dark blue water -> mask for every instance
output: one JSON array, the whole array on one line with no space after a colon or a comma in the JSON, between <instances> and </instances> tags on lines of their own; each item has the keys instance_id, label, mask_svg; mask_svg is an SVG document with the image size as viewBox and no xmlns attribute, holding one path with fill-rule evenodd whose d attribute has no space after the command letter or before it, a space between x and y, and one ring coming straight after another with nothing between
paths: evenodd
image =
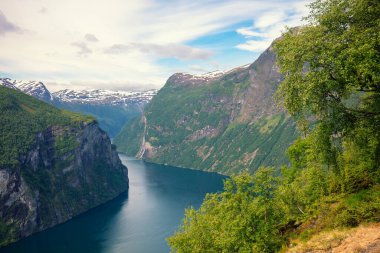
<instances>
[{"instance_id":1,"label":"dark blue water","mask_svg":"<svg viewBox=\"0 0 380 253\"><path fill-rule=\"evenodd\" d=\"M179 226L184 216L184 209L189 206L199 207L206 193L220 191L224 177L217 174L146 163L142 161L129 158L121 155L122 162L127 165L129 170L130 188L128 192L109 202L77 217L70 221L24 239L5 248L0 249L0 252L57 253L67 252L74 253L136 253L152 253L169 252L165 238L172 234Z\"/></svg>"}]
</instances>

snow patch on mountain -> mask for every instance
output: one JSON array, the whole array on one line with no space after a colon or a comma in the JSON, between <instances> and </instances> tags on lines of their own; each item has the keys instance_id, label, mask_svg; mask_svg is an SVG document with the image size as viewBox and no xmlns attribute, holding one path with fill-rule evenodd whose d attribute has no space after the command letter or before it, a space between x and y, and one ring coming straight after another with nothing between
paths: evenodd
<instances>
[{"instance_id":1,"label":"snow patch on mountain","mask_svg":"<svg viewBox=\"0 0 380 253\"><path fill-rule=\"evenodd\" d=\"M54 97L63 102L71 103L90 104L94 104L101 105L99 104L112 105L122 105L135 104L142 105L148 103L151 99L157 92L156 90L140 91L114 91L98 89L94 90L80 90L78 91L74 90L66 89L53 93Z\"/></svg>"},{"instance_id":2,"label":"snow patch on mountain","mask_svg":"<svg viewBox=\"0 0 380 253\"><path fill-rule=\"evenodd\" d=\"M38 81L23 81L13 80L9 78L0 78L0 84L17 90L20 90L27 94L35 97L46 102L57 102L78 104L101 105L117 105L121 106L136 105L141 106L147 104L157 92L157 90L137 91L114 91L98 89L94 90L73 90L67 89L51 93L49 91L43 83Z\"/></svg>"},{"instance_id":3,"label":"snow patch on mountain","mask_svg":"<svg viewBox=\"0 0 380 253\"><path fill-rule=\"evenodd\" d=\"M41 100L46 101L52 101L55 99L54 98L43 83L38 81L23 81L13 80L9 78L0 78L0 81L3 85L11 88L15 88L27 94L35 97Z\"/></svg>"}]
</instances>

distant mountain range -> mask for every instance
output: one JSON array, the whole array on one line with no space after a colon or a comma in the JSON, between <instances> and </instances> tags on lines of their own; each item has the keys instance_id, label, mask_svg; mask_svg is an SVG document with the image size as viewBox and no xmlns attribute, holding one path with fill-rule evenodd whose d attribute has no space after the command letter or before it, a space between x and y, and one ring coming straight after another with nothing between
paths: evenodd
<instances>
[{"instance_id":1,"label":"distant mountain range","mask_svg":"<svg viewBox=\"0 0 380 253\"><path fill-rule=\"evenodd\" d=\"M13 80L9 78L0 78L0 84L1 84L7 87L22 91L23 92L27 94L49 103L51 103L54 99L53 95L50 92L42 82L36 81L25 81Z\"/></svg>"},{"instance_id":2,"label":"distant mountain range","mask_svg":"<svg viewBox=\"0 0 380 253\"><path fill-rule=\"evenodd\" d=\"M0 78L0 84L10 88L17 89L27 94L35 97L46 102L57 101L67 103L92 104L101 105L99 104L108 105L123 105L127 106L132 104L143 105L150 101L153 96L158 92L153 89L145 91L114 91L98 89L92 90L76 90L66 89L51 93L43 83L39 81L27 81L13 80L9 78Z\"/></svg>"},{"instance_id":3,"label":"distant mountain range","mask_svg":"<svg viewBox=\"0 0 380 253\"><path fill-rule=\"evenodd\" d=\"M25 81L13 80L9 78L0 78L0 84L23 92L60 108L91 115L97 118L100 126L104 130L112 137L118 133L124 124L141 113L142 109L152 98L157 92L156 90L138 91L114 91L98 89L96 90L73 90L67 89L55 92L50 92L42 82L36 81Z\"/></svg>"}]
</instances>

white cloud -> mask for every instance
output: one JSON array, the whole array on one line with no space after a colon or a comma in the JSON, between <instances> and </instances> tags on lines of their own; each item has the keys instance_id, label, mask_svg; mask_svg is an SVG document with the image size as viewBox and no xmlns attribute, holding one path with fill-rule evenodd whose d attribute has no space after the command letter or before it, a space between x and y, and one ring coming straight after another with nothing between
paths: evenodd
<instances>
[{"instance_id":1,"label":"white cloud","mask_svg":"<svg viewBox=\"0 0 380 253\"><path fill-rule=\"evenodd\" d=\"M122 44L115 44L111 46L104 49L104 53L109 54L122 54L127 53L130 48L130 46Z\"/></svg>"},{"instance_id":2,"label":"white cloud","mask_svg":"<svg viewBox=\"0 0 380 253\"><path fill-rule=\"evenodd\" d=\"M254 27L260 29L264 29L271 26L275 25L279 23L283 23L283 22L288 16L286 13L287 9L286 7L282 9L275 11L269 11L264 13L256 19L253 21L254 25Z\"/></svg>"},{"instance_id":3,"label":"white cloud","mask_svg":"<svg viewBox=\"0 0 380 253\"><path fill-rule=\"evenodd\" d=\"M5 33L14 32L21 32L21 29L17 26L9 21L4 14L0 11L0 35L4 35Z\"/></svg>"},{"instance_id":4,"label":"white cloud","mask_svg":"<svg viewBox=\"0 0 380 253\"><path fill-rule=\"evenodd\" d=\"M274 10L270 10L261 14L253 20L253 25L249 27L242 27L237 29L236 32L241 35L248 39L243 43L236 45L236 48L243 50L254 52L260 52L266 49L270 45L273 40L281 35L285 30L285 26L289 27L298 26L302 24L301 17L306 16L308 10L305 5L310 1L304 1L299 2L295 1L296 2L291 2ZM256 39L252 39L253 36Z\"/></svg>"},{"instance_id":5,"label":"white cloud","mask_svg":"<svg viewBox=\"0 0 380 253\"><path fill-rule=\"evenodd\" d=\"M257 40L249 40L242 44L238 44L236 47L240 49L255 52L261 52L268 48L271 42L272 41L264 40L259 41Z\"/></svg>"},{"instance_id":6,"label":"white cloud","mask_svg":"<svg viewBox=\"0 0 380 253\"><path fill-rule=\"evenodd\" d=\"M181 60L187 60L198 59L202 60L207 59L213 55L213 51L197 48L196 48L181 44L170 44L162 45L150 43L133 43L129 44L115 44L111 46L104 49L104 53L113 55L124 54L128 53L132 50L138 50L143 53L146 54L154 55L165 58L175 58Z\"/></svg>"},{"instance_id":7,"label":"white cloud","mask_svg":"<svg viewBox=\"0 0 380 253\"><path fill-rule=\"evenodd\" d=\"M196 65L190 65L189 68L192 71L196 72L205 73L210 72L210 70L203 67L204 66Z\"/></svg>"},{"instance_id":8,"label":"white cloud","mask_svg":"<svg viewBox=\"0 0 380 253\"><path fill-rule=\"evenodd\" d=\"M86 41L91 42L97 42L99 41L95 35L91 34L90 35L89 33L84 36L84 37Z\"/></svg>"},{"instance_id":9,"label":"white cloud","mask_svg":"<svg viewBox=\"0 0 380 253\"><path fill-rule=\"evenodd\" d=\"M176 58L182 60L200 59L203 60L210 58L214 54L210 50L200 49L201 48L196 48L181 44L171 44L161 45L149 43L134 43L133 47L138 49L142 52L146 53L150 53L166 58Z\"/></svg>"},{"instance_id":10,"label":"white cloud","mask_svg":"<svg viewBox=\"0 0 380 253\"><path fill-rule=\"evenodd\" d=\"M114 88L128 89L128 85L143 84L162 85L175 68L161 65L158 63L161 58L170 57L188 61L209 61L213 58L211 49L195 46L188 46L189 42L202 36L211 34L243 21L252 20L257 27L240 30L240 34L247 36L256 36L255 32L269 40L278 32L281 22L273 16L283 10L299 10L306 0L293 0L285 2L280 0L230 0L216 1L212 0L174 1L143 0L110 0L106 1L78 0L0 0L0 9L4 14L4 20L16 27L21 27L23 32L8 32L0 39L0 68L2 72L9 73L18 78L37 79L51 83L66 83L70 85L97 84L114 83ZM265 22L270 22L270 26L266 27ZM243 45L238 48L249 48ZM246 39L252 42L252 37ZM270 17L264 17L267 13Z\"/></svg>"},{"instance_id":11,"label":"white cloud","mask_svg":"<svg viewBox=\"0 0 380 253\"><path fill-rule=\"evenodd\" d=\"M251 37L258 36L262 37L262 33L255 31L252 30L252 27L243 27L236 30L237 33L242 35L246 37Z\"/></svg>"},{"instance_id":12,"label":"white cloud","mask_svg":"<svg viewBox=\"0 0 380 253\"><path fill-rule=\"evenodd\" d=\"M38 11L38 13L43 14L44 14L48 11L47 10L45 7L41 7Z\"/></svg>"},{"instance_id":13,"label":"white cloud","mask_svg":"<svg viewBox=\"0 0 380 253\"><path fill-rule=\"evenodd\" d=\"M77 53L78 56L87 56L87 55L92 53L92 50L88 47L86 43L80 42L76 42L72 43L72 46L76 47L80 50Z\"/></svg>"}]
</instances>

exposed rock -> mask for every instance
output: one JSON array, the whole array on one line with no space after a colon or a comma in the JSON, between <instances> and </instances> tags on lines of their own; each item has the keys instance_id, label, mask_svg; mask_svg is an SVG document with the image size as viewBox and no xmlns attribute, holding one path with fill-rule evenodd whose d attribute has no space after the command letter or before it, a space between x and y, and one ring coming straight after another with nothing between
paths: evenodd
<instances>
[{"instance_id":1,"label":"exposed rock","mask_svg":"<svg viewBox=\"0 0 380 253\"><path fill-rule=\"evenodd\" d=\"M185 73L178 73L170 76L165 85L144 109L144 114L147 124L143 126L140 119L130 122L115 139L120 151L132 155L136 155L136 150L142 150L141 145L145 139L150 140L149 152L144 152L142 158L152 162L219 172L226 174L231 174L247 169L252 172L261 166L275 166L289 163L285 151L298 135L295 125L285 111L277 107L274 99L274 95L283 77L279 72L276 63L276 56L271 46L253 63L236 68L226 72L213 72L202 75L193 75ZM142 153L138 152L140 158Z\"/></svg>"},{"instance_id":2,"label":"exposed rock","mask_svg":"<svg viewBox=\"0 0 380 253\"><path fill-rule=\"evenodd\" d=\"M27 153L20 156L20 165L14 168L0 168L0 225L7 227L6 234L0 233L0 246L66 221L79 214L88 210L117 196L128 189L128 174L127 169L121 162L106 133L100 129L96 123L83 123L79 126L52 126L42 132L37 133L34 141Z\"/></svg>"}]
</instances>

